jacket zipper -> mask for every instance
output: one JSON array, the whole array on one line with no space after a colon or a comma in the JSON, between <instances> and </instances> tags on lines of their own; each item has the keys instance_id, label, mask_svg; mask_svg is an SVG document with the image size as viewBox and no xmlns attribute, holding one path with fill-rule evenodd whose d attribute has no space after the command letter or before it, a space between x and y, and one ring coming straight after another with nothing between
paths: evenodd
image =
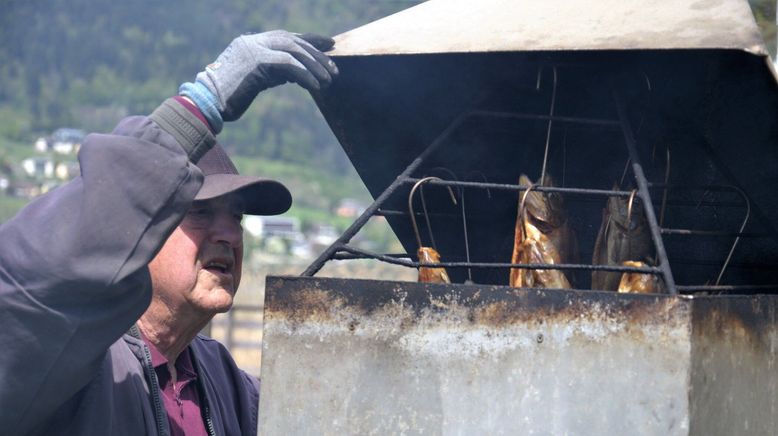
<instances>
[{"instance_id":1,"label":"jacket zipper","mask_svg":"<svg viewBox=\"0 0 778 436\"><path fill-rule=\"evenodd\" d=\"M149 349L145 344L141 344L143 351L144 363L144 371L149 379L150 391L154 408L155 420L157 427L157 431L159 435L166 435L163 419L167 417L163 415L163 410L160 395L160 390L157 378L153 366ZM140 334L135 325L130 330L130 334L140 340Z\"/></svg>"},{"instance_id":2,"label":"jacket zipper","mask_svg":"<svg viewBox=\"0 0 778 436\"><path fill-rule=\"evenodd\" d=\"M209 407L206 400L205 402L204 411L206 424L208 432L210 436L216 436L215 430L213 424L210 413Z\"/></svg>"},{"instance_id":3,"label":"jacket zipper","mask_svg":"<svg viewBox=\"0 0 778 436\"><path fill-rule=\"evenodd\" d=\"M145 369L148 373L151 381L150 385L150 389L154 406L156 423L157 424L158 434L163 435L165 434L164 430L162 410L159 385L153 368L149 348L143 344L144 358L144 363Z\"/></svg>"},{"instance_id":4,"label":"jacket zipper","mask_svg":"<svg viewBox=\"0 0 778 436\"><path fill-rule=\"evenodd\" d=\"M196 384L201 403L201 409L206 428L209 436L216 436L216 433L210 411L210 408L204 384L202 373L203 373L200 367L198 357L193 347L190 347L190 350L193 364L198 375L196 380Z\"/></svg>"}]
</instances>

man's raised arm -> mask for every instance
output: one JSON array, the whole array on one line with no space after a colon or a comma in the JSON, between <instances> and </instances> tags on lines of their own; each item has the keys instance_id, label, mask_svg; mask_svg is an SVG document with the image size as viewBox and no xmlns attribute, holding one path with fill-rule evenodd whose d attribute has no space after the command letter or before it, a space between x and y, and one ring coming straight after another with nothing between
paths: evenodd
<instances>
[{"instance_id":1,"label":"man's raised arm","mask_svg":"<svg viewBox=\"0 0 778 436\"><path fill-rule=\"evenodd\" d=\"M109 347L132 325L150 304L151 287L147 265L186 213L202 182L202 173L193 163L212 147L224 121L238 120L261 90L290 81L314 90L326 86L337 72L336 67L311 44L332 46L328 38L301 36L282 31L244 36L235 39L216 61L199 74L195 82L182 85L179 97L168 99L149 117L131 117L123 120L111 134L89 134L79 152L81 176L34 201L0 227L0 424L0 428L13 430L15 434L24 434L47 418L93 379Z\"/></svg>"}]
</instances>

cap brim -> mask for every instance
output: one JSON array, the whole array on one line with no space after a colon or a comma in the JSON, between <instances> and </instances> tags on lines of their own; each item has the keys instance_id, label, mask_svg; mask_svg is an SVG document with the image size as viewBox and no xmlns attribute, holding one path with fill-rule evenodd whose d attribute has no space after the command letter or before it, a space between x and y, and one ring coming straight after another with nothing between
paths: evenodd
<instances>
[{"instance_id":1,"label":"cap brim","mask_svg":"<svg viewBox=\"0 0 778 436\"><path fill-rule=\"evenodd\" d=\"M245 213L251 215L276 215L286 212L292 204L292 197L288 189L281 183L275 180L232 174L211 174L204 177L204 182L194 200L206 200L232 193L240 195L245 201Z\"/></svg>"}]
</instances>

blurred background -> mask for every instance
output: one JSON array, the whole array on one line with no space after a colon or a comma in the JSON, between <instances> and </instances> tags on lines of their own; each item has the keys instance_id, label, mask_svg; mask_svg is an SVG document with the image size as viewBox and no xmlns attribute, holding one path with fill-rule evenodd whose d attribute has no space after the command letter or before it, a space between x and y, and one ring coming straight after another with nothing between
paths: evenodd
<instances>
[{"instance_id":1,"label":"blurred background","mask_svg":"<svg viewBox=\"0 0 778 436\"><path fill-rule=\"evenodd\" d=\"M332 36L413 5L418 1L372 0L320 1L308 0L266 1L227 0L195 2L176 0L162 2L146 0L119 2L103 0L3 0L0 21L0 211L0 223L10 217L29 200L60 185L79 172L75 154L86 132L110 132L117 121L128 115L148 114L167 97L175 94L180 83L193 80L197 72L215 59L233 38L243 33L282 29L303 33L312 32ZM372 200L307 92L296 86L284 86L263 92L240 121L228 124L219 137L242 173L278 178L289 186L295 198L293 209L282 217L263 218L251 217L245 220L248 268L268 263L309 260L353 221ZM387 228L376 222L360 234L360 243L374 249L391 251L396 242Z\"/></svg>"},{"instance_id":2,"label":"blurred background","mask_svg":"<svg viewBox=\"0 0 778 436\"><path fill-rule=\"evenodd\" d=\"M131 0L123 2L101 0L0 0L0 223L8 219L33 198L61 185L78 173L77 150L87 132L110 132L119 119L132 114L148 114L167 97L175 94L180 83L191 80L239 34L280 29L303 33L310 32L333 36L422 2L411 0L206 0L195 2L179 0ZM209 333L226 343L242 367L258 375L261 338L261 317L265 274L299 274L322 249L331 243L372 201L310 96L297 86L284 86L263 92L240 121L226 125L219 137L242 173L277 178L290 187L295 199L292 209L281 217L248 217L243 221L246 234L245 276L233 311L215 319ZM373 262L331 262L317 275L330 276L415 280L416 271ZM356 238L353 244L376 251L395 252L403 250L383 220L376 217ZM775 59L776 35L776 1L749 0L769 51Z\"/></svg>"}]
</instances>

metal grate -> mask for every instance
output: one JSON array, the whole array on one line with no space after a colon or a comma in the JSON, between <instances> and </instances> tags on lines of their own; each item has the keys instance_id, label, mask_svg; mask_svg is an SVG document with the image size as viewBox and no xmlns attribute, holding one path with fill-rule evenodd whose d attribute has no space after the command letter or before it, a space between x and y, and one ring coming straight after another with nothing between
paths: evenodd
<instances>
[{"instance_id":1,"label":"metal grate","mask_svg":"<svg viewBox=\"0 0 778 436\"><path fill-rule=\"evenodd\" d=\"M640 147L636 139L629 109L618 83L611 87L611 118L585 117L559 115L557 88L557 67L553 67L553 82L547 114L475 109L460 115L430 143L428 147L406 167L351 226L303 272L302 276L314 276L328 260L372 259L413 268L434 267L461 269L549 269L568 271L600 271L645 273L661 277L666 291L671 294L695 292L735 292L776 290L778 285L763 282L722 284L722 277L731 263L738 246L744 240L774 240L769 230L746 232L751 209L747 194L735 186L710 184L699 186L650 182L641 160ZM629 158L628 164L649 230L655 253L655 266L635 267L616 265L593 265L589 263L527 264L493 261L471 261L465 221L464 226L465 260L447 261L434 264L419 263L413 255L376 253L350 245L350 241L373 216L410 217L409 212L386 206L390 199L406 194L409 188L421 180L421 175L428 174L435 164L434 156L444 150L468 123L476 126L485 120L496 120L547 124L546 147L541 174L545 174L552 128L560 126L580 126L618 134ZM720 228L664 227L660 224L668 214L685 209L709 208L715 215L724 209L741 224L734 228ZM633 191L564 187L533 186L534 191L550 193L555 192L585 201L604 203L608 197L629 198ZM428 185L473 190L505 191L519 194L530 187L514 184L456 180L453 175L446 180L429 181ZM709 270L718 269L717 277L699 283L677 284L672 265L685 269L704 269L710 277ZM726 240L729 247L720 255L721 249L697 262L684 256L685 244L704 250L709 239ZM455 213L432 210L432 215L456 219ZM673 239L670 257L665 242L666 238ZM697 197L681 194L675 199L669 197L684 192L697 192ZM719 165L714 170L726 176L726 166ZM747 262L736 267L746 269L757 266ZM638 129L645 127L641 116L638 120ZM441 251L443 258L456 258ZM680 224L686 223L689 219L679 219ZM654 202L660 203L658 214ZM452 224L445 229L455 229ZM771 269L771 264L762 269Z\"/></svg>"}]
</instances>

